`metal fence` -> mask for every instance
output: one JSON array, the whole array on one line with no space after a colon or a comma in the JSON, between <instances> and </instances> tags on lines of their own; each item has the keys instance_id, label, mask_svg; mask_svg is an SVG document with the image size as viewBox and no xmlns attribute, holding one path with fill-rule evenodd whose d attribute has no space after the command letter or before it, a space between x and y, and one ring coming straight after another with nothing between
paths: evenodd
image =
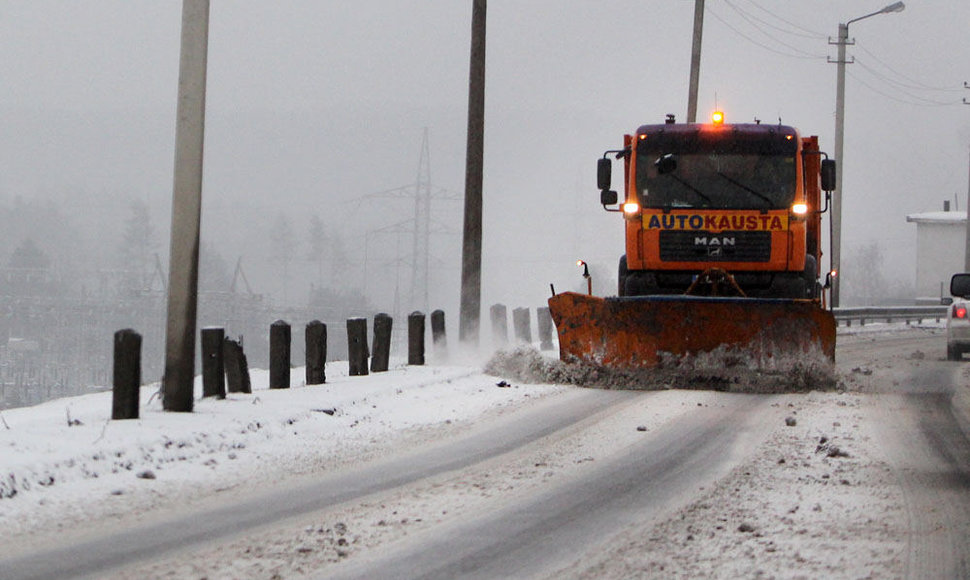
<instances>
[{"instance_id":1,"label":"metal fence","mask_svg":"<svg viewBox=\"0 0 970 580\"><path fill-rule=\"evenodd\" d=\"M948 306L939 305L927 306L874 307L843 307L832 309L838 325L851 326L856 322L863 326L868 323L875 322L891 322L904 321L908 324L912 322L921 323L925 320L934 320L938 322L946 319Z\"/></svg>"}]
</instances>

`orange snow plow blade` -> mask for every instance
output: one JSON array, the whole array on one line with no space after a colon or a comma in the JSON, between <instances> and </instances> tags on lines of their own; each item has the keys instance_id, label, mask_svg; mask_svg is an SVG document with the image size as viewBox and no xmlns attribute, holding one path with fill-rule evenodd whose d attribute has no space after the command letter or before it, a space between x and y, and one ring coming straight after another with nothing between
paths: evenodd
<instances>
[{"instance_id":1,"label":"orange snow plow blade","mask_svg":"<svg viewBox=\"0 0 970 580\"><path fill-rule=\"evenodd\" d=\"M834 363L836 335L836 323L831 312L820 308L817 303L807 300L679 296L597 297L568 292L553 296L548 302L558 333L561 361L578 362L613 368L651 368L661 366L667 361L676 361L706 353L725 355L736 363L747 361L748 366L771 366L771 360L820 354Z\"/></svg>"}]
</instances>

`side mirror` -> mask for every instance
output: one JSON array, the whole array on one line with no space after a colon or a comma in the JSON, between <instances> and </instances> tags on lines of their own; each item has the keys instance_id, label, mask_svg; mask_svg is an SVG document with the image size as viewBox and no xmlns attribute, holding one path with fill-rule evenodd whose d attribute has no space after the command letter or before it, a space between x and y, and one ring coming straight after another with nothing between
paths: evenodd
<instances>
[{"instance_id":1,"label":"side mirror","mask_svg":"<svg viewBox=\"0 0 970 580\"><path fill-rule=\"evenodd\" d=\"M655 163L658 173L662 175L671 173L677 169L677 162L676 157L672 154L667 154L660 157Z\"/></svg>"},{"instance_id":2,"label":"side mirror","mask_svg":"<svg viewBox=\"0 0 970 580\"><path fill-rule=\"evenodd\" d=\"M602 191L609 190L611 186L612 164L609 158L605 157L598 159L597 168L597 180L598 188Z\"/></svg>"},{"instance_id":3,"label":"side mirror","mask_svg":"<svg viewBox=\"0 0 970 580\"><path fill-rule=\"evenodd\" d=\"M833 284L833 280L837 273L837 272L833 270L828 272L827 272L824 280L823 289L827 289L831 288Z\"/></svg>"},{"instance_id":4,"label":"side mirror","mask_svg":"<svg viewBox=\"0 0 970 580\"><path fill-rule=\"evenodd\" d=\"M952 297L947 296L945 297L941 297L940 301L941 305L947 306L952 305L953 301Z\"/></svg>"},{"instance_id":5,"label":"side mirror","mask_svg":"<svg viewBox=\"0 0 970 580\"><path fill-rule=\"evenodd\" d=\"M970 273L959 273L952 276L950 286L950 293L951 295L963 298L970 298Z\"/></svg>"},{"instance_id":6,"label":"side mirror","mask_svg":"<svg viewBox=\"0 0 970 580\"><path fill-rule=\"evenodd\" d=\"M834 191L836 188L836 161L831 159L823 159L821 162L821 187L823 191Z\"/></svg>"},{"instance_id":7,"label":"side mirror","mask_svg":"<svg viewBox=\"0 0 970 580\"><path fill-rule=\"evenodd\" d=\"M613 205L618 203L618 195L616 191L612 190L605 189L601 191L601 204L605 206L609 205Z\"/></svg>"}]
</instances>

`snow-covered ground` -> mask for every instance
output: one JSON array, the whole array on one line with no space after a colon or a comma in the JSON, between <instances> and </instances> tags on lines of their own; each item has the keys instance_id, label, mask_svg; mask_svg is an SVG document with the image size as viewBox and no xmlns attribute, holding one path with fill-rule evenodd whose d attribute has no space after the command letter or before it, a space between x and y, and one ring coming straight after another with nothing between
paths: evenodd
<instances>
[{"instance_id":1,"label":"snow-covered ground","mask_svg":"<svg viewBox=\"0 0 970 580\"><path fill-rule=\"evenodd\" d=\"M163 413L154 385L142 388L141 419L110 422L111 393L96 393L2 412L0 423L0 525L6 539L0 555L17 553L57 529L69 535L139 520L142 514L174 505L188 506L229 490L238 493L257 490L281 479L294 478L389 454L457 432L507 410L562 396L576 386L507 383L473 365L409 367L399 362L388 372L361 377L346 377L346 362L328 363L326 385L304 386L302 368L293 369L291 390L269 390L266 371L252 370L253 395L231 394L224 400L197 398L194 413ZM598 558L562 574L568 577L602 578L649 577L899 577L906 564L906 501L875 426L879 422L867 386L870 377L904 370L861 365L853 358L841 368L846 391L779 396L767 439L733 471L658 521L647 522ZM169 570L167 577L297 577L370 546L394 539L393 528L372 507L344 508L338 532L352 539L342 548L302 550L312 539L334 541L334 526L263 538L263 557L240 543L238 550L209 554L182 570ZM639 418L646 430L657 429L694 406L716 402L717 393L673 390L657 393L650 410ZM882 334L941 336L940 326L873 325L840 330L840 341L860 343ZM421 518L423 504L417 492L398 506L401 514L411 514L411 532L432 524L433 517ZM970 410L967 376L956 399ZM901 365L920 365L927 354L914 351ZM508 478L522 480L522 471L509 470ZM161 577L160 567L143 577ZM320 559L307 566L312 553ZM562 463L582 466L579 459ZM348 532L347 521L359 524Z\"/></svg>"},{"instance_id":2,"label":"snow-covered ground","mask_svg":"<svg viewBox=\"0 0 970 580\"><path fill-rule=\"evenodd\" d=\"M499 380L469 366L408 366L394 363L388 372L359 377L347 377L347 365L338 361L328 364L326 385L305 386L303 368L293 368L290 389L268 390L268 371L251 370L253 394L228 394L225 400L201 397L201 379L196 380L196 399L193 413L163 412L156 384L141 388L140 419L111 422L111 392L103 392L51 401L32 407L4 410L0 416L0 526L10 534L49 529L47 523L66 525L72 520L87 521L133 510L145 510L177 494L187 501L225 488L258 487L268 482L380 456L406 441L413 443L434 436L435 427L460 428L487 413L560 392L568 387L548 385L498 387Z\"/></svg>"}]
</instances>

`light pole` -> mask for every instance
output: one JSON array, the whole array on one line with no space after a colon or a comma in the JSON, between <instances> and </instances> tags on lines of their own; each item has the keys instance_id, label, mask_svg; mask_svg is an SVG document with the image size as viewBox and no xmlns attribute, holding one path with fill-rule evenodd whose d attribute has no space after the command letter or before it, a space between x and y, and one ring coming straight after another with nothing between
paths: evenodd
<instances>
[{"instance_id":1,"label":"light pole","mask_svg":"<svg viewBox=\"0 0 970 580\"><path fill-rule=\"evenodd\" d=\"M849 44L855 44L848 37L848 27L851 23L880 14L893 13L903 11L905 7L904 2L900 1L889 5L875 12L839 24L838 40L834 41L830 39L828 43L838 45L838 57L836 61L828 61L837 63L837 83L835 153L836 165L836 187L832 202L831 225L832 229L831 268L836 274L833 279L831 294L831 306L836 307L840 306L839 293L841 274L840 268L841 246L841 226L843 170L845 165L843 147L844 126L845 68L846 62L845 47Z\"/></svg>"}]
</instances>

